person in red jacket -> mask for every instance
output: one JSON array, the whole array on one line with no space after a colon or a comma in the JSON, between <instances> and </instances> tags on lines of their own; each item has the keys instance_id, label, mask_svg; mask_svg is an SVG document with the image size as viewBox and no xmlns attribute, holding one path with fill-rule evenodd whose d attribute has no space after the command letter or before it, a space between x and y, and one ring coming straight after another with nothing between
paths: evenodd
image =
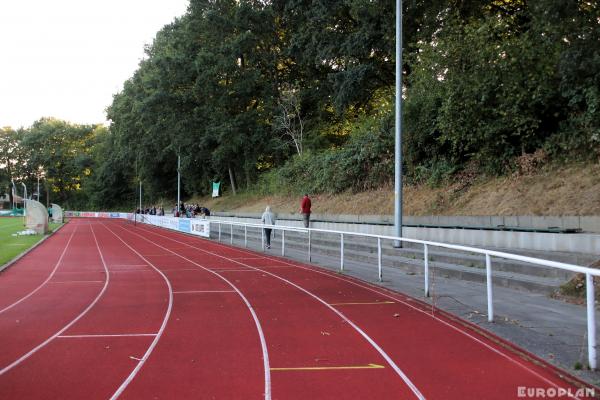
<instances>
[{"instance_id":1,"label":"person in red jacket","mask_svg":"<svg viewBox=\"0 0 600 400\"><path fill-rule=\"evenodd\" d=\"M304 194L304 196L301 202L300 211L303 217L304 227L308 228L309 226L310 217L311 211L311 201L308 195L309 194Z\"/></svg>"}]
</instances>

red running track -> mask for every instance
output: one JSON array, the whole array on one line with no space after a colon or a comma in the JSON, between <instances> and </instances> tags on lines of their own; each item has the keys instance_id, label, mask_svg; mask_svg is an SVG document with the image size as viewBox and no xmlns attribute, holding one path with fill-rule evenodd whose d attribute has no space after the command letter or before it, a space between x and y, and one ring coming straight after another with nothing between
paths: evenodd
<instances>
[{"instance_id":1,"label":"red running track","mask_svg":"<svg viewBox=\"0 0 600 400\"><path fill-rule=\"evenodd\" d=\"M0 399L415 399L518 399L519 387L543 389L549 394L569 390L574 396L581 383L530 355L443 312L431 315L428 307L415 299L308 265L148 226L135 226L124 221L76 219L0 275Z\"/></svg>"}]
</instances>

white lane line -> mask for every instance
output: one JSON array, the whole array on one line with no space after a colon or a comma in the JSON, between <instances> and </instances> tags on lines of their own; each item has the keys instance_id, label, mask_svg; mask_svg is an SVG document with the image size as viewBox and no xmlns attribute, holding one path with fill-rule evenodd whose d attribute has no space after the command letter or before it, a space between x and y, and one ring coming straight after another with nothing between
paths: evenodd
<instances>
[{"instance_id":1,"label":"white lane line","mask_svg":"<svg viewBox=\"0 0 600 400\"><path fill-rule=\"evenodd\" d=\"M169 294L169 301L166 313L160 328L154 339L141 359L137 359L138 362L130 374L122 383L111 397L111 400L117 399L123 392L135 377L146 361L154 349L163 334L171 314L173 299L173 290L170 282L163 272L156 268L153 264L127 243L118 235L103 223L100 224L109 231L131 250L141 258L145 262L160 274L163 278L168 288Z\"/></svg>"},{"instance_id":2,"label":"white lane line","mask_svg":"<svg viewBox=\"0 0 600 400\"><path fill-rule=\"evenodd\" d=\"M510 355L517 356L513 353L508 354L496 348L474 336L469 332L444 320L401 299L379 288L369 286L365 284L344 278L329 271L321 270L304 266L300 264L296 264L268 256L263 257L278 262L280 262L311 272L323 275L343 281L381 295L396 301L416 311L421 313L471 339L482 346L506 359L510 362L525 370L551 386L558 389L563 388L554 382L548 379L529 367L529 366L516 359L512 358ZM228 247L220 243L211 241L209 242L218 246L228 248ZM253 254L250 250L235 248L248 254ZM577 396L568 395L575 399L579 399ZM198 250L204 251L202 249L192 246ZM156 235L165 237L165 236L155 233ZM145 231L152 232L150 230Z\"/></svg>"},{"instance_id":3,"label":"white lane line","mask_svg":"<svg viewBox=\"0 0 600 400\"><path fill-rule=\"evenodd\" d=\"M194 291L193 290L189 291L175 291L172 293L177 294L188 294L207 293L237 293L233 290L198 290Z\"/></svg>"},{"instance_id":4,"label":"white lane line","mask_svg":"<svg viewBox=\"0 0 600 400\"><path fill-rule=\"evenodd\" d=\"M43 282L36 288L28 294L17 301L11 304L0 310L0 314L14 307L24 301L30 297L38 291L50 281L56 272L63 259L64 256L79 225L75 225L75 227L57 262L55 266L50 274L44 282Z\"/></svg>"},{"instance_id":5,"label":"white lane line","mask_svg":"<svg viewBox=\"0 0 600 400\"><path fill-rule=\"evenodd\" d=\"M115 265L110 265L110 267L145 267L149 266L146 264L113 264Z\"/></svg>"},{"instance_id":6,"label":"white lane line","mask_svg":"<svg viewBox=\"0 0 600 400\"><path fill-rule=\"evenodd\" d=\"M100 338L123 337L154 337L158 335L156 334L90 334L86 335L60 335L56 337L59 338L63 338L67 339L74 338Z\"/></svg>"},{"instance_id":7,"label":"white lane line","mask_svg":"<svg viewBox=\"0 0 600 400\"><path fill-rule=\"evenodd\" d=\"M49 282L49 284L63 284L80 283L104 283L104 281L56 281L54 282Z\"/></svg>"},{"instance_id":8,"label":"white lane line","mask_svg":"<svg viewBox=\"0 0 600 400\"><path fill-rule=\"evenodd\" d=\"M222 272L251 272L253 273L260 272L255 270L249 269L211 269L211 271Z\"/></svg>"},{"instance_id":9,"label":"white lane line","mask_svg":"<svg viewBox=\"0 0 600 400\"><path fill-rule=\"evenodd\" d=\"M198 250L230 261L262 272L284 282L308 295L328 308L340 317L358 333L381 355L397 374L411 390L418 399L424 400L425 398L419 390L409 378L398 366L392 359L372 338L341 312L332 306L324 300L313 293L290 281L284 278L265 270L245 264L239 261L233 260L219 254L202 249L196 249ZM167 238L175 242L184 243L175 239ZM188 246L195 248L189 244ZM158 234L154 235L163 236Z\"/></svg>"},{"instance_id":10,"label":"white lane line","mask_svg":"<svg viewBox=\"0 0 600 400\"><path fill-rule=\"evenodd\" d=\"M265 385L265 400L271 400L271 381L269 360L265 336L258 318L252 306L248 300L238 288L233 283L223 276L183 256L171 251L175 255L202 269L211 273L217 276L231 286L245 303L251 314L255 323L258 333L262 350ZM160 248L170 251L169 249L164 247L129 229L123 227L119 227L129 233L131 233Z\"/></svg>"},{"instance_id":11,"label":"white lane line","mask_svg":"<svg viewBox=\"0 0 600 400\"><path fill-rule=\"evenodd\" d=\"M138 273L142 272L145 273L150 272L154 273L155 271L151 269L145 269L147 270L140 269L138 270L133 269L129 270L121 270L111 271L111 274L130 273Z\"/></svg>"},{"instance_id":12,"label":"white lane line","mask_svg":"<svg viewBox=\"0 0 600 400\"><path fill-rule=\"evenodd\" d=\"M85 310L78 315L78 316L56 333L24 355L7 366L0 370L0 376L7 372L34 354L68 329L78 321L96 304L107 289L110 279L108 270L101 253L100 254L102 263L106 273L106 279L103 288L92 302L87 306ZM98 251L100 251L92 225L90 225Z\"/></svg>"},{"instance_id":13,"label":"white lane line","mask_svg":"<svg viewBox=\"0 0 600 400\"><path fill-rule=\"evenodd\" d=\"M198 271L198 269L196 268L186 268L182 269L166 269L163 271L168 273L171 272L193 271Z\"/></svg>"}]
</instances>

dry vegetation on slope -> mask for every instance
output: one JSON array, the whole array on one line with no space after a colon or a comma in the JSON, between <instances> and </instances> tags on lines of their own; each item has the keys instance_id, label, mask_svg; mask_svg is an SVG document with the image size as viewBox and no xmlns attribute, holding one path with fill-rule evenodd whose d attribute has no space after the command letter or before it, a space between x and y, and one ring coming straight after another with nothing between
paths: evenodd
<instances>
[{"instance_id":1,"label":"dry vegetation on slope","mask_svg":"<svg viewBox=\"0 0 600 400\"><path fill-rule=\"evenodd\" d=\"M404 215L600 215L600 164L589 164L565 167L549 167L531 174L485 179L481 177L466 185L460 183L437 188L432 188L426 185L404 187ZM320 214L348 214L389 215L394 213L393 205L394 195L392 188L385 188L376 191L313 196L313 212ZM280 213L289 213L298 212L299 196L271 196L265 197L248 194L213 199L208 197L194 200L214 211L243 212L262 212L266 205L271 205L273 209Z\"/></svg>"}]
</instances>

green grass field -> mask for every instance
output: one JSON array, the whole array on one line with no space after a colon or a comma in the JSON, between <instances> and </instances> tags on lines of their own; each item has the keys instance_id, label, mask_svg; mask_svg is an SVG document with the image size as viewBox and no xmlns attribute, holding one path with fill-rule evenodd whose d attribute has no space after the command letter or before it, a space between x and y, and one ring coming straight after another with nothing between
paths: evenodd
<instances>
[{"instance_id":1,"label":"green grass field","mask_svg":"<svg viewBox=\"0 0 600 400\"><path fill-rule=\"evenodd\" d=\"M0 217L0 266L1 266L28 249L42 239L44 235L20 236L11 236L15 233L24 230L23 217ZM50 223L49 228L52 232L63 224Z\"/></svg>"}]
</instances>

